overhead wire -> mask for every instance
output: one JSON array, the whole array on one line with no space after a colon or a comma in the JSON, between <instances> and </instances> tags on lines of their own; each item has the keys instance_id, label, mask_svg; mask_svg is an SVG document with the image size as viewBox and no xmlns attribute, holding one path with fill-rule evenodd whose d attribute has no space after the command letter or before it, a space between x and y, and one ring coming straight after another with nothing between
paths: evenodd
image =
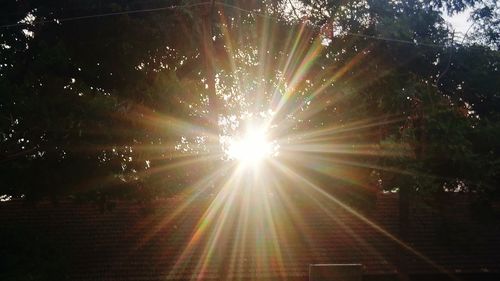
<instances>
[{"instance_id":1,"label":"overhead wire","mask_svg":"<svg viewBox=\"0 0 500 281\"><path fill-rule=\"evenodd\" d=\"M269 15L269 14L259 12L245 9L231 4L215 1L206 1L204 2L181 5L173 5L154 8L130 10L114 12L68 17L56 19L35 21L29 24L36 25L34 24L54 23L54 22L58 23L82 20L115 16L123 15L144 13L178 9L189 8L204 6L215 4L215 5L222 6L250 14L256 16L273 19L281 22L283 19ZM341 35L347 35L361 38L377 40L398 43L412 45L418 47L420 46L436 48L448 48L450 45L422 42L418 42L407 40L373 35L343 31ZM20 26L25 26L29 23L21 22L20 22L10 24L0 25L0 29L10 28ZM322 27L311 22L308 22L309 25L319 28ZM477 46L469 46L473 48Z\"/></svg>"},{"instance_id":2,"label":"overhead wire","mask_svg":"<svg viewBox=\"0 0 500 281\"><path fill-rule=\"evenodd\" d=\"M189 4L183 5L165 6L161 7L144 9L128 10L124 11L114 12L95 14L79 16L69 17L57 19L35 21L31 24L39 24L59 22L65 22L97 18L122 15L135 14L153 12L168 10L172 10L186 8L191 8L199 6L204 6L209 4L212 2L202 2L200 3ZM28 23L20 22L15 23L11 24L0 25L0 28L10 28L20 26L24 26Z\"/></svg>"},{"instance_id":3,"label":"overhead wire","mask_svg":"<svg viewBox=\"0 0 500 281\"><path fill-rule=\"evenodd\" d=\"M387 37L381 36L370 35L361 33L357 33L345 31L343 31L342 34L358 37L384 41L413 45L416 46L420 46L440 48L448 48L449 46L444 44L428 43L422 42L418 42L407 40ZM267 14L261 13L254 11L247 10L237 6L225 3L215 2L223 6L235 9L255 15L268 18L274 19L280 21L280 18L271 16ZM321 28L321 26L310 22L308 24L317 28ZM462 42L463 44L463 39Z\"/></svg>"}]
</instances>

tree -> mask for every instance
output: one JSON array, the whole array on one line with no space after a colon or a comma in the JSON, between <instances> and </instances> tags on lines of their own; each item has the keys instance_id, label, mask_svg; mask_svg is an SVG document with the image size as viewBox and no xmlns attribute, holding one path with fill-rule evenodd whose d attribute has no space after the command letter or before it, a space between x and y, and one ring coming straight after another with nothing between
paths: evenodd
<instances>
[{"instance_id":1,"label":"tree","mask_svg":"<svg viewBox=\"0 0 500 281\"><path fill-rule=\"evenodd\" d=\"M228 139L244 130L246 124L256 120L269 122L270 136L278 141L282 153L275 158L286 170L275 170L287 183L296 184L286 173L295 174L358 210L367 209L377 191L398 191L400 195L400 238L406 241L411 201L438 200L443 193L453 191L468 192L486 200L495 200L499 194L499 90L498 15L491 1L456 0L430 1L333 1L329 0L243 1L204 2L194 1L149 1L115 0L27 1L5 4L0 12L3 25L0 31L0 163L0 197L41 199L73 196L102 201L120 198L147 200L161 196L218 191L205 182L215 170L231 165L227 158ZM475 32L470 40L458 41L443 19L443 6L451 14L475 6L474 16L483 32Z\"/></svg>"},{"instance_id":2,"label":"tree","mask_svg":"<svg viewBox=\"0 0 500 281\"><path fill-rule=\"evenodd\" d=\"M492 5L481 1L402 1L397 3L376 1L357 1L346 3L331 1L232 1L216 4L177 0L166 7L162 1L102 1L80 0L63 4L50 1L24 1L22 5L10 4L2 11L6 24L22 21L17 25L2 28L2 64L0 81L2 113L2 195L36 197L84 194L100 199L111 197L151 198L180 192L208 171L200 162L210 157L211 146L218 147L218 134L236 134L241 126L222 128L218 121L226 124L245 123L250 117L241 112L263 113L271 109L276 125L273 137L286 140L281 145L297 146L308 142L314 144L316 150L296 152L309 161L288 164L334 193L341 189L326 186L344 186L345 201L364 193L371 194L382 186L386 189L434 190L453 189L466 183L469 190L489 192L498 180L496 157L498 148L491 139L498 127L498 51L479 45L458 44L442 18L442 6L451 14L472 5ZM309 169L311 162L338 168L325 170ZM494 13L484 13L484 23L494 27ZM204 170L193 177L193 169ZM366 199L355 200L365 205Z\"/></svg>"}]
</instances>

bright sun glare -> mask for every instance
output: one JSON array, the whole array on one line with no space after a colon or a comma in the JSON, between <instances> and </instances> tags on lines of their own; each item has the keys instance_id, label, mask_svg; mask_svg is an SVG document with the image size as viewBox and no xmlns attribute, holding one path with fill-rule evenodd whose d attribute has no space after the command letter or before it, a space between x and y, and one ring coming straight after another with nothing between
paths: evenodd
<instances>
[{"instance_id":1,"label":"bright sun glare","mask_svg":"<svg viewBox=\"0 0 500 281\"><path fill-rule=\"evenodd\" d=\"M268 140L265 130L259 129L252 129L247 131L245 135L242 138L231 141L228 151L229 158L238 160L241 164L248 165L255 165L260 163L264 160L274 155L278 146L272 142Z\"/></svg>"}]
</instances>

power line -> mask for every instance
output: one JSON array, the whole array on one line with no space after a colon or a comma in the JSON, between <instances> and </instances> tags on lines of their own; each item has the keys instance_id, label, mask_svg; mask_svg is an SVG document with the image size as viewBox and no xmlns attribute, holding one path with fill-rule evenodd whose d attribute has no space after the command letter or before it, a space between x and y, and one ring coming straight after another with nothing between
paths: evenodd
<instances>
[{"instance_id":1,"label":"power line","mask_svg":"<svg viewBox=\"0 0 500 281\"><path fill-rule=\"evenodd\" d=\"M211 5L213 3L216 5L222 6L257 16L273 19L280 22L283 19L266 14L249 10L233 5L222 2L207 1L198 3L182 5L175 5L144 9L130 10L118 12L114 12L79 16L62 18L58 19L36 21L30 24L39 24L59 22L66 22L89 19L123 15L144 13L178 9L189 8ZM373 39L376 40L406 44L416 46L421 46L437 48L448 48L448 45L429 43L421 43L408 40L387 37L371 35L359 33L348 32L344 32L342 34L356 37ZM0 25L0 28L9 28L28 25L26 24L28 23L19 22L11 24ZM321 26L309 22L308 24L317 28L321 28Z\"/></svg>"},{"instance_id":2,"label":"power line","mask_svg":"<svg viewBox=\"0 0 500 281\"><path fill-rule=\"evenodd\" d=\"M365 34L359 33L347 32L343 32L343 34L356 37L365 38L384 41L408 44L416 46L422 46L438 48L445 48L450 47L442 44L426 43L421 43L408 40L392 38ZM277 21L281 21L282 19L268 15L268 14L261 13L254 11L247 10L237 6L229 4L224 3L216 2L218 4L227 7L235 9L241 11L254 15L259 15L257 16L273 19ZM321 28L322 27L313 23L309 22L308 24L317 28Z\"/></svg>"},{"instance_id":3,"label":"power line","mask_svg":"<svg viewBox=\"0 0 500 281\"><path fill-rule=\"evenodd\" d=\"M200 3L190 4L185 5L169 6L154 8L144 9L130 10L118 12L114 12L97 14L87 15L82 16L68 17L59 19L45 20L35 21L31 24L39 24L59 22L65 22L97 18L122 15L144 13L160 11L187 8L191 8L199 6L202 6L210 4L210 2L204 2ZM28 25L22 22L18 22L12 24L0 25L0 28L10 28L14 27Z\"/></svg>"}]
</instances>

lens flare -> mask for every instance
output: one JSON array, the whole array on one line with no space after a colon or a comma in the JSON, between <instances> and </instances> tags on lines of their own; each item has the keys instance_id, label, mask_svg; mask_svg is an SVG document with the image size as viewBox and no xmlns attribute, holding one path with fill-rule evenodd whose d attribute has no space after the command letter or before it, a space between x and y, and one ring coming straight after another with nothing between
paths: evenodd
<instances>
[{"instance_id":1,"label":"lens flare","mask_svg":"<svg viewBox=\"0 0 500 281\"><path fill-rule=\"evenodd\" d=\"M228 155L230 159L234 159L238 161L243 165L251 165L253 166L258 164L275 154L277 149L277 145L273 142L269 141L265 129L249 129L242 138L231 140L228 151Z\"/></svg>"}]
</instances>

